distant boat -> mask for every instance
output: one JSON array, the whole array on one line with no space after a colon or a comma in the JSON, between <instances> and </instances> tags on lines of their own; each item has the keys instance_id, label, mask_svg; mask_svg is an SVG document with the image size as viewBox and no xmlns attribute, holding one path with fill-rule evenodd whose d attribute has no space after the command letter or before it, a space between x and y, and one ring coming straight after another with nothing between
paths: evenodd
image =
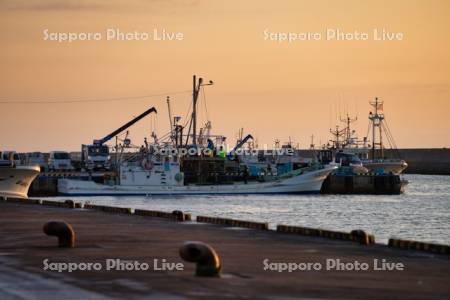
<instances>
[{"instance_id":1,"label":"distant boat","mask_svg":"<svg viewBox=\"0 0 450 300\"><path fill-rule=\"evenodd\" d=\"M0 160L0 197L9 198L27 198L28 191L31 184L40 172L40 166L14 166L13 162L4 160Z\"/></svg>"},{"instance_id":2,"label":"distant boat","mask_svg":"<svg viewBox=\"0 0 450 300\"><path fill-rule=\"evenodd\" d=\"M372 140L369 146L367 137L362 141L355 137L355 131L351 130L350 126L357 118L352 119L348 116L344 119L340 120L346 124L345 128L340 130L338 125L335 130L329 130L333 136L332 145L328 145L328 149L332 150L337 155L340 153L350 155L354 157L358 157L361 162L363 167L370 173L381 173L399 175L408 167L407 162L400 158L386 158L383 140L383 136L388 142L393 150L397 150L393 137L386 122L383 112L383 102L377 98L369 103L374 107L374 112L370 112L369 116L371 136Z\"/></svg>"},{"instance_id":3,"label":"distant boat","mask_svg":"<svg viewBox=\"0 0 450 300\"><path fill-rule=\"evenodd\" d=\"M368 154L371 150L368 148L346 148L341 150L336 155L336 162L339 162L339 156L344 154L353 157L353 159L360 161L361 167L358 167L355 171L355 173L381 173L399 175L409 166L404 160L400 159L369 159Z\"/></svg>"}]
</instances>

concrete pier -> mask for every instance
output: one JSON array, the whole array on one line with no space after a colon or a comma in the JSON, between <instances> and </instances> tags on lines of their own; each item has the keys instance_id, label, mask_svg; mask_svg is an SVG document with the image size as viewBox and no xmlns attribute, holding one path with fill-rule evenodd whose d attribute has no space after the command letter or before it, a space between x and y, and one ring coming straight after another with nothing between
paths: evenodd
<instances>
[{"instance_id":1,"label":"concrete pier","mask_svg":"<svg viewBox=\"0 0 450 300\"><path fill-rule=\"evenodd\" d=\"M109 298L152 299L226 299L235 298L258 299L292 299L296 298L349 299L450 299L450 257L445 255L398 249L376 244L367 246L352 242L280 233L269 230L245 229L193 222L181 222L171 219L132 215L127 212L108 213L91 209L71 209L32 204L19 204L0 201L0 299L30 299L34 298L57 299L105 299ZM46 258L48 263L99 263L104 265L107 259L129 260L154 264L155 259L160 263L183 263L183 271L136 271L112 270L61 272L44 269ZM178 252L183 242L192 240L204 242L212 246L219 254L222 264L222 278L204 278L194 276L195 266L182 260ZM63 220L71 224L76 234L75 248L58 248L56 237L46 236L42 230L43 225L50 220ZM264 270L265 263L271 262L324 264L322 270L283 272ZM346 263L366 263L371 267L366 271L325 270L325 264L329 259ZM404 265L404 271L373 270L374 260Z\"/></svg>"},{"instance_id":2,"label":"concrete pier","mask_svg":"<svg viewBox=\"0 0 450 300\"><path fill-rule=\"evenodd\" d=\"M399 175L386 174L386 175L365 174L353 175L342 175L336 174L334 175L329 175L323 183L321 191L322 194L364 194L387 195L397 195L403 193L406 183L401 179Z\"/></svg>"}]
</instances>

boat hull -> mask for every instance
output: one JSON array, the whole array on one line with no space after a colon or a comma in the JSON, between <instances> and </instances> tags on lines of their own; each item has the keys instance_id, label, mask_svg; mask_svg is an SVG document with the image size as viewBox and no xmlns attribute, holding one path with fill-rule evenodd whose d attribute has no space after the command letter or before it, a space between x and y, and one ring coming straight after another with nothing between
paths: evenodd
<instances>
[{"instance_id":1,"label":"boat hull","mask_svg":"<svg viewBox=\"0 0 450 300\"><path fill-rule=\"evenodd\" d=\"M16 167L12 167L0 168L0 197L9 198L27 198L28 191L30 186L34 179L39 175L40 169L38 166L20 166Z\"/></svg>"},{"instance_id":2,"label":"boat hull","mask_svg":"<svg viewBox=\"0 0 450 300\"><path fill-rule=\"evenodd\" d=\"M225 185L182 185L176 186L170 185L164 186L129 186L115 185L111 186L100 184L90 181L85 181L69 179L60 179L58 182L58 191L61 195L84 196L113 196L166 195L221 195L244 194L285 194L308 193L319 193L323 182L330 173L337 168L334 167L325 167L327 168L307 172L302 174L287 178L266 182L250 182L246 184L242 182Z\"/></svg>"},{"instance_id":3,"label":"boat hull","mask_svg":"<svg viewBox=\"0 0 450 300\"><path fill-rule=\"evenodd\" d=\"M391 173L395 175L400 175L408 166L408 164L403 160L378 160L376 161L363 161L363 166L369 170L369 172L375 172L375 173L379 170L383 170L383 172L387 174Z\"/></svg>"}]
</instances>

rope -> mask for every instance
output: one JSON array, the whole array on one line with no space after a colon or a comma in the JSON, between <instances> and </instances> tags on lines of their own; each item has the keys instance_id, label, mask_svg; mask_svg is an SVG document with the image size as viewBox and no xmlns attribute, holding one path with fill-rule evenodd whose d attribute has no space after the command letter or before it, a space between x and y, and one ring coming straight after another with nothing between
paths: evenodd
<instances>
[{"instance_id":1,"label":"rope","mask_svg":"<svg viewBox=\"0 0 450 300\"><path fill-rule=\"evenodd\" d=\"M209 117L207 106L206 97L205 90L203 86L202 85L202 89L203 99L204 105L206 117L206 121L209 121L210 120Z\"/></svg>"}]
</instances>

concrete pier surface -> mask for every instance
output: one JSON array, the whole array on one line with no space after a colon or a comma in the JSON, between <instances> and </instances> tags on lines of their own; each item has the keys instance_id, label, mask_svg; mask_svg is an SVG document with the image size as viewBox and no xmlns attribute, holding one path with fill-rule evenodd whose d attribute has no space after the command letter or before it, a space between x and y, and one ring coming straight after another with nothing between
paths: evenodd
<instances>
[{"instance_id":1,"label":"concrete pier surface","mask_svg":"<svg viewBox=\"0 0 450 300\"><path fill-rule=\"evenodd\" d=\"M122 214L115 214L83 209L70 209L37 205L0 202L0 299L106 299L110 298L131 299L364 299L450 299L450 256L389 248L384 245L363 246L353 242L331 240L278 233L273 231L231 228L194 222L179 222L150 217ZM182 260L179 255L179 249L183 242L192 240L208 243L218 252L222 263L222 278L195 277L195 265ZM63 220L71 224L76 234L76 248L57 248L57 238L43 234L43 225L49 220ZM310 263L322 265L322 270L289 271L277 272L275 263L293 263L304 266ZM368 271L354 271L338 270L334 267L327 270L326 261L353 265L367 263ZM129 260L150 265L150 270L123 271L116 260ZM63 263L71 263L81 269L81 263L96 263L100 270L81 270L57 272L56 266L62 270ZM378 268L395 265L397 270L373 270L376 259ZM167 270L175 264L184 265L183 271ZM404 270L399 270L399 264L404 265ZM111 265L112 260L116 261L116 266ZM263 270L266 266L273 270Z\"/></svg>"}]
</instances>

